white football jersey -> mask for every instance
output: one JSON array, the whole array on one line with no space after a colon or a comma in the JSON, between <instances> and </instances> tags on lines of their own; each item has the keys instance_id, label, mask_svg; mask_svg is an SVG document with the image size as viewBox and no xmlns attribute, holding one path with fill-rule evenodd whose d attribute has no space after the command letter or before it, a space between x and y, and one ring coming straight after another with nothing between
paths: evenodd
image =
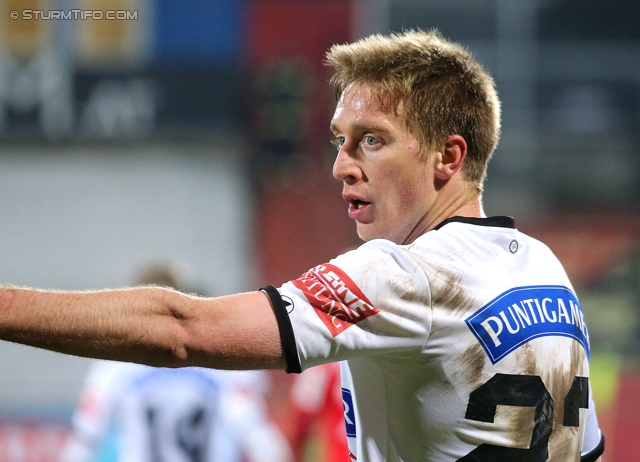
<instances>
[{"instance_id":1,"label":"white football jersey","mask_svg":"<svg viewBox=\"0 0 640 462\"><path fill-rule=\"evenodd\" d=\"M263 371L238 372L193 368L172 369L148 367L136 364L97 360L89 371L79 405L72 422L72 435L62 453L60 462L157 462L161 461L184 462L245 461L270 462L291 460L290 450L284 437L273 423L269 422L263 394L267 377Z\"/></svg>"},{"instance_id":2,"label":"white football jersey","mask_svg":"<svg viewBox=\"0 0 640 462\"><path fill-rule=\"evenodd\" d=\"M513 219L506 217L480 219L453 217L408 245L398 245L386 240L374 240L311 270L278 288L264 288L274 304L290 373L324 363L345 360L342 367L343 396L346 426L352 460L371 462L466 461L578 461L595 459L602 453L604 441L598 427L589 387L589 338L579 302L562 266L546 245L516 230Z\"/></svg>"}]
</instances>

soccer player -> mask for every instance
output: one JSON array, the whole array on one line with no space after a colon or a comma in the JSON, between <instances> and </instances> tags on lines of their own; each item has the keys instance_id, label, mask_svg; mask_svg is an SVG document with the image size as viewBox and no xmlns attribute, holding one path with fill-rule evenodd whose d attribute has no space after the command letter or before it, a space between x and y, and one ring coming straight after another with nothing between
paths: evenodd
<instances>
[{"instance_id":1,"label":"soccer player","mask_svg":"<svg viewBox=\"0 0 640 462\"><path fill-rule=\"evenodd\" d=\"M161 461L184 462L291 462L293 458L287 441L273 422L269 420L263 392L268 376L266 371L225 371L206 368L155 368L126 362L96 361L92 366L85 381L80 403L72 419L72 431L58 462L90 462L94 461L131 462L152 462Z\"/></svg>"},{"instance_id":2,"label":"soccer player","mask_svg":"<svg viewBox=\"0 0 640 462\"><path fill-rule=\"evenodd\" d=\"M351 44L335 46L328 52L327 63L336 69L332 82L339 98L331 124L337 153L332 175L343 183L343 195L364 245L316 267L277 288L270 286L259 291L209 299L157 288L129 289L83 293L6 288L0 292L0 338L78 355L167 366L202 366L233 369L284 368L291 373L324 363L343 360L342 381L346 429L353 461L594 461L602 454L604 445L590 396L588 334L579 302L561 264L545 245L518 231L511 217L485 217L481 199L486 167L499 139L500 106L492 77L460 46L434 32L408 31L398 35L372 36Z\"/></svg>"}]
</instances>

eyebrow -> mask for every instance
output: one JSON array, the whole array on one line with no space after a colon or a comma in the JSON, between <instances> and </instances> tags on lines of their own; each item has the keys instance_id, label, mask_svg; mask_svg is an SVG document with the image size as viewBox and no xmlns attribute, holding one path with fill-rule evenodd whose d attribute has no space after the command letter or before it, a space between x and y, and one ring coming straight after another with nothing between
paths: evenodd
<instances>
[{"instance_id":1,"label":"eyebrow","mask_svg":"<svg viewBox=\"0 0 640 462\"><path fill-rule=\"evenodd\" d=\"M386 129L378 125L370 124L357 124L350 127L354 131L373 131L382 132L386 134L389 133ZM340 131L337 126L332 123L330 126L330 130L335 133L336 131Z\"/></svg>"}]
</instances>

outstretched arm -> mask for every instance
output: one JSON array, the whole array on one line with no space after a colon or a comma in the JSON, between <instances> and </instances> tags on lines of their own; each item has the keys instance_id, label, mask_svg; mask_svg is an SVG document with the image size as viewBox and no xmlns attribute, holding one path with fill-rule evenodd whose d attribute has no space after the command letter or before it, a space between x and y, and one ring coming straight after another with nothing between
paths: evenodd
<instances>
[{"instance_id":1,"label":"outstretched arm","mask_svg":"<svg viewBox=\"0 0 640 462\"><path fill-rule=\"evenodd\" d=\"M165 367L198 366L225 369L284 369L286 365L281 346L277 322L268 297L260 291L214 298L198 297L159 287L147 287L91 292L62 292L6 287L0 289L0 339L79 356L125 361Z\"/></svg>"}]
</instances>

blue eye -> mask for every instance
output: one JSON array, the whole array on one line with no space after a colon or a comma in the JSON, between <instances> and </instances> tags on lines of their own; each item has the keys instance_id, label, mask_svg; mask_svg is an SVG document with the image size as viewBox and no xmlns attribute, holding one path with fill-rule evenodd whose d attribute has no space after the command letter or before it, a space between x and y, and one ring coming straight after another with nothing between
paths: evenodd
<instances>
[{"instance_id":1,"label":"blue eye","mask_svg":"<svg viewBox=\"0 0 640 462\"><path fill-rule=\"evenodd\" d=\"M330 142L339 150L343 146L345 142L345 138L343 137L337 137Z\"/></svg>"},{"instance_id":2,"label":"blue eye","mask_svg":"<svg viewBox=\"0 0 640 462\"><path fill-rule=\"evenodd\" d=\"M365 136L363 140L366 145L369 146L374 146L378 144L378 140L375 137L371 136Z\"/></svg>"}]
</instances>

